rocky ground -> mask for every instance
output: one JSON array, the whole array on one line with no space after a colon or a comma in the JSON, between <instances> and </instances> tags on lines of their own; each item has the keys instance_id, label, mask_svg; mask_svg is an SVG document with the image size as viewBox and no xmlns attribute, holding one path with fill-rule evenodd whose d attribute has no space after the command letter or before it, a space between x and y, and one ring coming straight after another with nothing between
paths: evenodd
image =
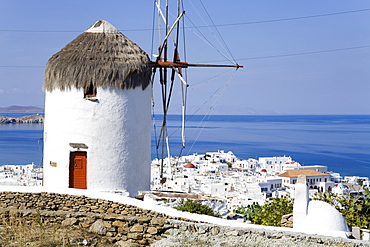
<instances>
[{"instance_id":1,"label":"rocky ground","mask_svg":"<svg viewBox=\"0 0 370 247\"><path fill-rule=\"evenodd\" d=\"M168 230L162 235L162 239L156 242L151 246L156 247L195 246L208 247L280 247L321 247L319 246L346 247L370 246L370 241L365 241L349 239L311 235L299 233L291 233L280 231L274 231L263 229L256 229L234 228L198 223L192 223L176 221L171 221L177 226Z\"/></svg>"},{"instance_id":2,"label":"rocky ground","mask_svg":"<svg viewBox=\"0 0 370 247\"><path fill-rule=\"evenodd\" d=\"M46 227L41 224L36 226L25 224L27 225L9 226L0 226L0 247L8 247L32 246L45 247L68 246L115 246L105 238L103 238L97 234L92 233L71 227L56 226L52 227Z\"/></svg>"}]
</instances>

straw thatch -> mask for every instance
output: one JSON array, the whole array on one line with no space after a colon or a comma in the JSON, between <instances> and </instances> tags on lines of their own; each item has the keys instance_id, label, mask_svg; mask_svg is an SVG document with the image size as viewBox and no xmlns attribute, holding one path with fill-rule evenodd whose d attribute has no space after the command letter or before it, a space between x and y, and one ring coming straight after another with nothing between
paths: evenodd
<instances>
[{"instance_id":1,"label":"straw thatch","mask_svg":"<svg viewBox=\"0 0 370 247\"><path fill-rule=\"evenodd\" d=\"M85 32L65 46L62 50L52 56L47 63L44 78L43 90L50 91L57 89L64 90L68 88L82 88L86 91L92 84L95 88L102 87L117 88L122 90L133 88L140 86L144 89L149 85L151 70L149 57L143 50L121 33L97 33Z\"/></svg>"}]
</instances>

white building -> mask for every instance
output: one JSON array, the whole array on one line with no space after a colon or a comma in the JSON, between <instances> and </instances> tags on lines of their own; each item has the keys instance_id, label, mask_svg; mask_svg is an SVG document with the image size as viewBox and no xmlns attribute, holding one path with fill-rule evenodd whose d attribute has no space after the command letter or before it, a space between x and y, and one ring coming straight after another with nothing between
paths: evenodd
<instances>
[{"instance_id":1,"label":"white building","mask_svg":"<svg viewBox=\"0 0 370 247\"><path fill-rule=\"evenodd\" d=\"M225 163L229 162L232 163L239 159L230 151L226 153L225 154L224 150L219 150L216 152L207 152L205 155L206 159L211 161L212 162L218 162Z\"/></svg>"},{"instance_id":2,"label":"white building","mask_svg":"<svg viewBox=\"0 0 370 247\"><path fill-rule=\"evenodd\" d=\"M47 64L45 72L44 88L46 92L45 109L44 142L44 185L50 187L88 189L104 191L128 191L132 196L136 195L138 190L148 190L150 182L150 161L151 89L150 82L151 66L147 54L110 24L105 21L98 21L83 33L50 58Z\"/></svg>"},{"instance_id":3,"label":"white building","mask_svg":"<svg viewBox=\"0 0 370 247\"><path fill-rule=\"evenodd\" d=\"M345 176L343 180L344 180L344 182L352 184L359 184L363 181L366 181L370 179L368 177L354 176Z\"/></svg>"},{"instance_id":4,"label":"white building","mask_svg":"<svg viewBox=\"0 0 370 247\"><path fill-rule=\"evenodd\" d=\"M334 186L334 184L330 179L330 175L325 173L318 172L314 170L310 169L298 169L296 170L289 170L284 173L278 175L278 177L282 179L282 182L283 186L288 187L293 187L295 183L296 184L298 175L302 175L306 176L308 188L316 190L320 192L331 191Z\"/></svg>"},{"instance_id":5,"label":"white building","mask_svg":"<svg viewBox=\"0 0 370 247\"><path fill-rule=\"evenodd\" d=\"M335 184L333 189L332 190L333 193L338 196L348 196L350 192L349 187L342 183L338 183L340 184Z\"/></svg>"},{"instance_id":6,"label":"white building","mask_svg":"<svg viewBox=\"0 0 370 247\"><path fill-rule=\"evenodd\" d=\"M0 172L5 172L9 171L10 172L14 175L27 175L31 173L34 169L35 167L33 162L32 164L22 165L6 165L0 166Z\"/></svg>"},{"instance_id":7,"label":"white building","mask_svg":"<svg viewBox=\"0 0 370 247\"><path fill-rule=\"evenodd\" d=\"M30 164L24 165L6 165L0 166L0 185L4 186L8 185L9 186L42 186L43 180L43 169L35 167L34 163Z\"/></svg>"},{"instance_id":8,"label":"white building","mask_svg":"<svg viewBox=\"0 0 370 247\"><path fill-rule=\"evenodd\" d=\"M293 169L311 169L317 171L317 172L326 173L328 172L328 168L327 166L319 165L306 165L302 166L299 166ZM341 175L337 173L336 173L339 177Z\"/></svg>"},{"instance_id":9,"label":"white building","mask_svg":"<svg viewBox=\"0 0 370 247\"><path fill-rule=\"evenodd\" d=\"M278 174L291 169L295 169L301 166L298 162L293 161L291 157L289 156L277 156L273 157L260 157L258 160L259 170L265 169L268 174Z\"/></svg>"},{"instance_id":10,"label":"white building","mask_svg":"<svg viewBox=\"0 0 370 247\"><path fill-rule=\"evenodd\" d=\"M242 169L255 170L258 164L258 161L255 159L249 158L251 159L243 160L237 160L233 163L232 168L238 169Z\"/></svg>"},{"instance_id":11,"label":"white building","mask_svg":"<svg viewBox=\"0 0 370 247\"><path fill-rule=\"evenodd\" d=\"M256 181L262 189L266 194L266 198L272 197L274 192L282 188L282 179L280 178L274 178L272 177L268 178L258 177L257 176Z\"/></svg>"},{"instance_id":12,"label":"white building","mask_svg":"<svg viewBox=\"0 0 370 247\"><path fill-rule=\"evenodd\" d=\"M362 185L364 189L366 188L370 188L370 181L367 179L362 181Z\"/></svg>"}]
</instances>

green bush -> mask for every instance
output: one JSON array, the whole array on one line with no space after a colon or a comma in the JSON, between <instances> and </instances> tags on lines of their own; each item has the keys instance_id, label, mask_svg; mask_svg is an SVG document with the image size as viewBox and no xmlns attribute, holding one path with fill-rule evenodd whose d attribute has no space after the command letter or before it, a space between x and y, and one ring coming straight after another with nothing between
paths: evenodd
<instances>
[{"instance_id":1,"label":"green bush","mask_svg":"<svg viewBox=\"0 0 370 247\"><path fill-rule=\"evenodd\" d=\"M245 218L255 224L273 226L281 226L281 220L283 215L289 214L293 212L293 200L285 197L283 198L275 198L265 203L262 207L257 203L251 205L246 208L239 207L234 213L238 213L247 217Z\"/></svg>"},{"instance_id":2,"label":"green bush","mask_svg":"<svg viewBox=\"0 0 370 247\"><path fill-rule=\"evenodd\" d=\"M252 205L248 205L248 207L247 208L239 207L235 210L234 209L234 213L241 214L245 216L246 218L246 220L253 222L254 217L261 212L262 208L261 207L258 203L253 203Z\"/></svg>"},{"instance_id":3,"label":"green bush","mask_svg":"<svg viewBox=\"0 0 370 247\"><path fill-rule=\"evenodd\" d=\"M357 197L351 196L338 196L331 192L316 193L313 200L320 200L328 203L335 207L344 217L347 223L351 226L356 226L365 229L370 229L370 191L367 187L363 192L362 196ZM240 207L233 212L245 215L248 220L255 224L275 226L280 226L282 216L293 212L293 201L288 198L275 198L261 207L257 203L247 208L242 208Z\"/></svg>"},{"instance_id":4,"label":"green bush","mask_svg":"<svg viewBox=\"0 0 370 247\"><path fill-rule=\"evenodd\" d=\"M209 207L207 205L203 205L200 200L192 200L188 199L184 200L182 198L179 202L179 205L175 207L174 208L179 210L194 213L201 214L213 216L220 217L220 214L215 212Z\"/></svg>"},{"instance_id":5,"label":"green bush","mask_svg":"<svg viewBox=\"0 0 370 247\"><path fill-rule=\"evenodd\" d=\"M260 211L256 213L253 219L252 218L252 223L256 224L272 226L281 226L281 220L283 215L289 214L293 212L293 200L290 199L286 197L282 198L275 198L263 205Z\"/></svg>"}]
</instances>

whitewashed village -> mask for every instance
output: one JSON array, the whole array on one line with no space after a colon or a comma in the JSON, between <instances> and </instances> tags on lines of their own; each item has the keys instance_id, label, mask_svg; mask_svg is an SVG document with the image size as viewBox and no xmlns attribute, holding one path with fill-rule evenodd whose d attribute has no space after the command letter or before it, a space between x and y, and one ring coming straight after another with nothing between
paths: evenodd
<instances>
[{"instance_id":1,"label":"whitewashed village","mask_svg":"<svg viewBox=\"0 0 370 247\"><path fill-rule=\"evenodd\" d=\"M166 158L163 162L163 174L161 179L161 168L162 160L154 159L151 164L151 191L146 196L163 205L172 205L177 199L187 197L178 193L188 194L190 198L196 198L211 202L208 204L225 216L239 207L246 207L255 203L262 205L271 198L282 197L288 197L294 199L296 182L298 175L306 175L309 194L312 198L316 192L325 192L330 191L338 195L348 196L352 194L360 194L369 184L369 177L351 176L342 177L338 172L328 172L328 167L321 165L303 166L289 156L265 157L254 159L241 160L231 151L217 150L219 151L200 154L195 153L187 156ZM158 191L166 193L156 193Z\"/></svg>"},{"instance_id":2,"label":"whitewashed village","mask_svg":"<svg viewBox=\"0 0 370 247\"><path fill-rule=\"evenodd\" d=\"M43 186L43 167L38 167L33 163L25 165L4 165L0 166L0 186Z\"/></svg>"},{"instance_id":3,"label":"whitewashed village","mask_svg":"<svg viewBox=\"0 0 370 247\"><path fill-rule=\"evenodd\" d=\"M319 165L304 166L288 156L261 157L257 159L252 158L245 160L240 159L231 151L217 150L219 151L200 154L195 153L191 155L167 158L163 160L155 159L151 161L151 178L150 191L139 191L146 202L169 207L176 206L183 198L200 200L226 218L239 207L247 207L253 204L264 205L270 198L285 197L295 199L295 186L299 175L305 175L307 179L307 185L309 189L309 197L312 198L316 192L332 192L337 195L346 196L361 194L365 188L370 187L369 177L353 176L342 176L335 172L328 172L328 166ZM26 165L8 165L0 166L0 185L7 186L43 186L43 167L36 167L34 163ZM129 196L129 191L121 191L122 195Z\"/></svg>"}]
</instances>

